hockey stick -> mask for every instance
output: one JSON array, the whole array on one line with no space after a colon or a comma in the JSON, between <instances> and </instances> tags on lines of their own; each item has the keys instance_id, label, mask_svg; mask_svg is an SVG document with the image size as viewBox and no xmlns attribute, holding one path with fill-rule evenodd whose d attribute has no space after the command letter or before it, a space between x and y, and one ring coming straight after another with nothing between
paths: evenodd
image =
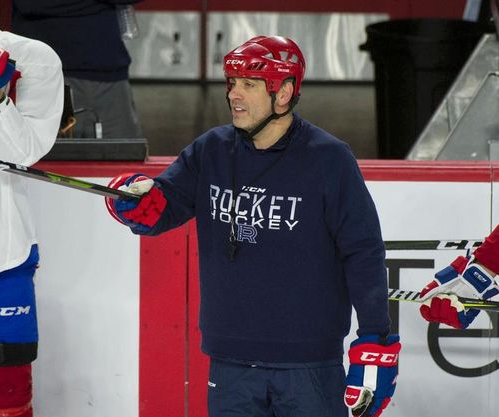
<instances>
[{"instance_id":1,"label":"hockey stick","mask_svg":"<svg viewBox=\"0 0 499 417\"><path fill-rule=\"evenodd\" d=\"M395 241L393 240L384 242L386 250L464 250L473 249L479 246L483 242L480 240L412 240L405 240Z\"/></svg>"},{"instance_id":2,"label":"hockey stick","mask_svg":"<svg viewBox=\"0 0 499 417\"><path fill-rule=\"evenodd\" d=\"M23 176L38 180L44 181L63 186L116 199L121 197L134 199L138 199L142 196L119 190L93 183L84 181L74 178L48 172L32 168L17 164L6 162L0 160L0 170L14 174Z\"/></svg>"},{"instance_id":3,"label":"hockey stick","mask_svg":"<svg viewBox=\"0 0 499 417\"><path fill-rule=\"evenodd\" d=\"M468 298L458 297L459 302L461 302L465 308L474 308L478 309L491 311L495 311L499 312L499 302L495 301L484 300ZM420 297L420 292L403 290L397 289L388 289L388 299L392 301L410 301L420 303L424 302Z\"/></svg>"}]
</instances>

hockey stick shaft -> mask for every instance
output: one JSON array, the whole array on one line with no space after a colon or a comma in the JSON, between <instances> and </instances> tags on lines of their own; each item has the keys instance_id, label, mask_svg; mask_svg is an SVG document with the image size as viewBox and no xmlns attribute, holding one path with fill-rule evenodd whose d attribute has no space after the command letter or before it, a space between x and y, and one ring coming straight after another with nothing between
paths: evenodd
<instances>
[{"instance_id":1,"label":"hockey stick shaft","mask_svg":"<svg viewBox=\"0 0 499 417\"><path fill-rule=\"evenodd\" d=\"M499 302L495 301L475 299L460 297L458 297L459 302L461 302L465 308L474 308L478 309L491 311L495 311L499 312ZM388 289L388 299L392 301L410 301L420 303L424 302L420 297L420 292L415 291L411 291L396 289Z\"/></svg>"},{"instance_id":2,"label":"hockey stick shaft","mask_svg":"<svg viewBox=\"0 0 499 417\"><path fill-rule=\"evenodd\" d=\"M384 242L386 250L464 250L473 249L479 246L483 242L480 240L396 240L398 241L391 240Z\"/></svg>"},{"instance_id":3,"label":"hockey stick shaft","mask_svg":"<svg viewBox=\"0 0 499 417\"><path fill-rule=\"evenodd\" d=\"M138 195L89 182L70 177L44 171L21 165L3 161L0 160L0 171L3 171L22 176L51 183L54 184L79 190L115 199L121 198L139 199L141 195Z\"/></svg>"}]
</instances>

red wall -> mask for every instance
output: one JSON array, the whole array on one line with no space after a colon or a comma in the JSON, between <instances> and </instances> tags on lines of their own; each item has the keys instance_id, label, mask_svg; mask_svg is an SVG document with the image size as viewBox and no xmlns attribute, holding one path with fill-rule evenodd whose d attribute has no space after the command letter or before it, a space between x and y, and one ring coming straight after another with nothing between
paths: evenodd
<instances>
[{"instance_id":1,"label":"red wall","mask_svg":"<svg viewBox=\"0 0 499 417\"><path fill-rule=\"evenodd\" d=\"M12 5L11 0L0 0L0 30L10 30L11 14L11 9Z\"/></svg>"},{"instance_id":2,"label":"red wall","mask_svg":"<svg viewBox=\"0 0 499 417\"><path fill-rule=\"evenodd\" d=\"M202 11L204 6L207 11L261 11L284 12L336 12L387 13L393 18L437 17L454 18L462 18L466 0L356 0L336 0L332 1L318 0L275 0L271 2L267 0L253 0L249 2L236 2L232 0L184 0L180 3L176 0L146 0L136 5L137 10L150 11ZM0 30L6 30L10 28L11 0L0 0Z\"/></svg>"},{"instance_id":3,"label":"red wall","mask_svg":"<svg viewBox=\"0 0 499 417\"><path fill-rule=\"evenodd\" d=\"M466 0L442 0L438 1L430 0L338 0L331 1L317 0L275 0L270 2L266 0L254 0L246 2L236 2L232 0L185 0L181 2L173 0L147 0L136 5L139 10L195 10L200 11L205 7L207 11L261 11L284 12L357 12L366 13L370 12L387 13L393 18L424 17L462 18Z\"/></svg>"}]
</instances>

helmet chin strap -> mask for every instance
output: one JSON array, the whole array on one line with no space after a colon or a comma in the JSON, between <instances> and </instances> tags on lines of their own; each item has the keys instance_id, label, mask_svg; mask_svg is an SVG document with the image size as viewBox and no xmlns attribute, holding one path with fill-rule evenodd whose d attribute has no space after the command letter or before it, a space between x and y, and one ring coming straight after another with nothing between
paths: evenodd
<instances>
[{"instance_id":1,"label":"helmet chin strap","mask_svg":"<svg viewBox=\"0 0 499 417\"><path fill-rule=\"evenodd\" d=\"M269 124L272 120L276 120L289 114L299 101L299 96L294 96L290 102L288 110L283 113L279 114L275 112L276 93L272 91L271 96L271 109L272 111L270 115L266 118L251 131L245 131L245 135L248 140L254 140L254 137ZM226 96L230 109L230 101L228 97L228 92Z\"/></svg>"}]
</instances>

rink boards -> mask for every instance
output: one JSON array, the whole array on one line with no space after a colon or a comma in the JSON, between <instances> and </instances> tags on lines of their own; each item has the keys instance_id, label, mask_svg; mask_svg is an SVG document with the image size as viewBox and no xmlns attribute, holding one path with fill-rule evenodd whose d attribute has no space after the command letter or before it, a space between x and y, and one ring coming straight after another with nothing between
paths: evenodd
<instances>
[{"instance_id":1,"label":"rink boards","mask_svg":"<svg viewBox=\"0 0 499 417\"><path fill-rule=\"evenodd\" d=\"M199 292L195 225L191 223L155 238L139 238L108 216L102 197L27 179L33 202L42 259L36 277L40 334L39 359L34 363L35 408L38 417L163 417L206 417L207 358L199 352L200 336L197 326ZM499 364L498 321L496 315L481 314L470 330L458 331L429 325L421 319L415 303L391 303L390 311L394 329L400 333L403 346L396 396L384 414L388 417L453 416L494 417L498 408ZM385 240L440 240L483 239L499 221L499 164L389 161L361 161L360 165L378 209ZM420 290L433 274L465 251L448 250L401 250L387 252L389 287ZM156 158L147 164L42 162L38 168L105 184L117 173L138 171L153 176L171 162L173 158ZM353 338L354 325L345 345Z\"/></svg>"}]
</instances>

